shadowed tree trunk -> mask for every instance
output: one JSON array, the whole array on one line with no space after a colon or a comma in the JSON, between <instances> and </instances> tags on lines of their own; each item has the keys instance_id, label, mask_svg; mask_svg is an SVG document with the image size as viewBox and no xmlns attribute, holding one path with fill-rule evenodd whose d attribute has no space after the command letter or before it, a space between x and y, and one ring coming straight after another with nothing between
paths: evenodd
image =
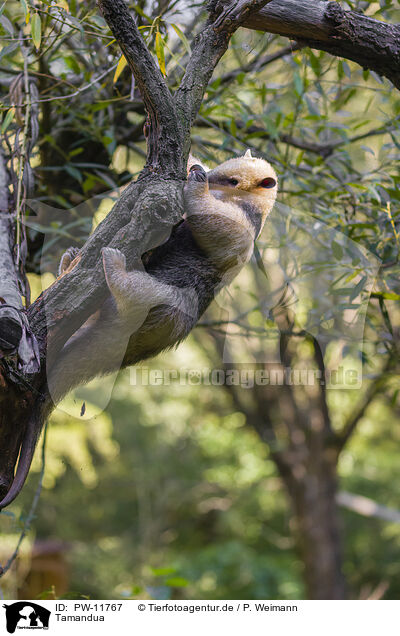
<instances>
[{"instance_id":1,"label":"shadowed tree trunk","mask_svg":"<svg viewBox=\"0 0 400 636\"><path fill-rule=\"evenodd\" d=\"M316 400L310 397L305 390L295 392L291 386L270 387L257 387L254 391L254 410L248 418L248 423L255 428L262 439L269 442L272 457L286 487L293 511L294 533L297 540L297 549L303 565L308 599L347 599L347 592L342 569L342 555L340 517L336 501L337 491L337 472L338 452L337 443L319 396Z\"/></svg>"},{"instance_id":2,"label":"shadowed tree trunk","mask_svg":"<svg viewBox=\"0 0 400 636\"><path fill-rule=\"evenodd\" d=\"M345 599L347 594L344 577L341 569L342 559L341 538L339 512L336 502L337 488L337 467L335 458L329 458L329 451L325 451L321 456L313 456L305 466L305 475L296 477L293 473L301 472L301 464L288 467L286 474L282 474L283 480L289 492L295 516L295 535L297 539L299 553L304 567L304 575L309 599Z\"/></svg>"}]
</instances>

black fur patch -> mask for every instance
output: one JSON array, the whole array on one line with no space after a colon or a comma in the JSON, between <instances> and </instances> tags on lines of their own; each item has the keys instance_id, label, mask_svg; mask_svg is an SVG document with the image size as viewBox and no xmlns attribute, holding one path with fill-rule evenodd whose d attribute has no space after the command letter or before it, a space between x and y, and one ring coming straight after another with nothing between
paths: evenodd
<instances>
[{"instance_id":1,"label":"black fur patch","mask_svg":"<svg viewBox=\"0 0 400 636\"><path fill-rule=\"evenodd\" d=\"M240 205L244 212L246 216L252 225L255 231L255 237L257 237L260 231L261 227L262 220L261 215L255 206L247 202L241 202Z\"/></svg>"},{"instance_id":2,"label":"black fur patch","mask_svg":"<svg viewBox=\"0 0 400 636\"><path fill-rule=\"evenodd\" d=\"M163 282L181 288L191 288L196 292L199 303L199 314L194 324L213 299L215 295L215 291L221 280L221 275L216 268L210 262L194 240L188 224L184 221L174 227L168 240L150 252L142 254L142 261L147 272Z\"/></svg>"}]
</instances>

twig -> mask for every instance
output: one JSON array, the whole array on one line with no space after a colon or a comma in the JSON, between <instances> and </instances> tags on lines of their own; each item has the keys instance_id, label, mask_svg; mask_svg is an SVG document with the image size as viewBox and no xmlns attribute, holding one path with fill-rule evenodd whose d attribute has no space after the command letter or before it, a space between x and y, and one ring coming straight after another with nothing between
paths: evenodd
<instances>
[{"instance_id":1,"label":"twig","mask_svg":"<svg viewBox=\"0 0 400 636\"><path fill-rule=\"evenodd\" d=\"M342 491L336 494L336 500L339 505L366 517L372 517L384 520L393 523L400 523L400 511L380 504L369 498L348 492Z\"/></svg>"},{"instance_id":2,"label":"twig","mask_svg":"<svg viewBox=\"0 0 400 636\"><path fill-rule=\"evenodd\" d=\"M70 99L78 95L86 90L102 79L111 72L115 70L118 64L116 63L105 71L99 75L94 78L91 82L73 92L66 95L61 95L43 99L33 100L30 103L30 105L43 103L46 102L50 102L59 100ZM21 106L28 106L27 102L21 104Z\"/></svg>"},{"instance_id":3,"label":"twig","mask_svg":"<svg viewBox=\"0 0 400 636\"><path fill-rule=\"evenodd\" d=\"M248 73L257 72L275 61L295 52L296 51L301 49L302 45L295 43L295 44L284 47L274 53L266 55L260 58L258 56L249 63L239 68L237 68L220 76L219 81L219 87L231 82L235 80L237 76L243 73L250 74ZM216 93L213 94L207 101L216 97ZM219 95L223 89L222 90L218 90L217 95Z\"/></svg>"},{"instance_id":4,"label":"twig","mask_svg":"<svg viewBox=\"0 0 400 636\"><path fill-rule=\"evenodd\" d=\"M350 417L344 425L341 431L337 433L337 447L339 453L343 448L355 430L359 422L364 415L368 407L387 380L386 373L390 368L396 354L393 350L389 355L385 364L379 376L376 377L370 384L358 406L354 410Z\"/></svg>"}]
</instances>

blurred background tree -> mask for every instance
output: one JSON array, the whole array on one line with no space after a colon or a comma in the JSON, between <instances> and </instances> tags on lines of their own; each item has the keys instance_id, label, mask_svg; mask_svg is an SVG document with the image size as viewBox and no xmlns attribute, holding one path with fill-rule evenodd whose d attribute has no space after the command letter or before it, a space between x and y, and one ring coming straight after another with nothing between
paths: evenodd
<instances>
[{"instance_id":1,"label":"blurred background tree","mask_svg":"<svg viewBox=\"0 0 400 636\"><path fill-rule=\"evenodd\" d=\"M293 255L302 245L293 229L298 219L309 218L302 232L315 244L320 221L351 244L333 238L321 260L328 265L344 261L343 247L350 244L381 261L368 306L361 357L364 382L358 390L312 386L146 386L130 385L128 372L121 373L108 409L85 421L79 420L83 396L78 390L53 417L49 432L44 489L31 532L12 571L1 582L6 597L175 598L399 598L400 536L398 493L399 399L399 143L400 96L389 82L355 64L278 36L242 29L236 33L209 86L192 135L192 153L212 166L249 148L275 165L280 179L279 206L276 213L277 239L267 232L258 243L266 267L272 252ZM35 179L34 199L45 204L29 221L28 258L33 298L51 282L59 254L71 243L79 247L110 208L113 195L140 172L145 159L144 108L128 67L94 2L23 2L8 2L0 16L4 46L0 54L0 82L4 90L2 132L4 143L19 158L24 107L40 128L30 159ZM268 317L260 304L263 286L271 284L254 261L231 288L228 321L215 306L179 350L164 355L149 365L156 369L229 369L224 348L231 325L240 350L246 350L247 369L263 369L264 333L277 332L280 360L267 367L276 370L291 367L322 369L321 352L316 339L302 330L289 299L269 307ZM131 5L142 33L172 88L178 85L190 46L189 41L203 14L202 3L174 2L141 2ZM2 530L1 563L10 555L36 488L35 474L14 505L0 515ZM330 292L345 309L354 309L366 284L361 265L350 258L348 275L333 279ZM341 3L378 20L397 23L400 12L394 1ZM96 382L85 393L86 418L92 414L104 385ZM295 312L312 316L312 298L303 297ZM286 271L280 259L273 261L274 270ZM295 210L297 216L281 216L284 209ZM26 77L34 88L26 93ZM33 471L41 471L38 457Z\"/></svg>"}]
</instances>

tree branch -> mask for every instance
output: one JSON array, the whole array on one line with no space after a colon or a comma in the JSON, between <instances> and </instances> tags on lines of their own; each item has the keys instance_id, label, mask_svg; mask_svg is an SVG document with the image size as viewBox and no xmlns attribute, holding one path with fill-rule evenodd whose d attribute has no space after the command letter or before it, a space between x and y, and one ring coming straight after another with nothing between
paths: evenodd
<instances>
[{"instance_id":1,"label":"tree branch","mask_svg":"<svg viewBox=\"0 0 400 636\"><path fill-rule=\"evenodd\" d=\"M19 280L12 249L15 234L14 221L11 215L12 201L9 191L10 180L4 156L0 148L0 358L14 356L20 370L30 372L37 370L37 362L36 358L37 350L36 342L30 333L22 302Z\"/></svg>"},{"instance_id":2,"label":"tree branch","mask_svg":"<svg viewBox=\"0 0 400 636\"><path fill-rule=\"evenodd\" d=\"M359 422L366 412L369 406L387 380L387 374L396 356L396 352L394 351L389 355L384 367L381 371L379 376L371 382L363 397L352 413L340 432L337 433L336 438L336 444L339 454L355 430Z\"/></svg>"},{"instance_id":3,"label":"tree branch","mask_svg":"<svg viewBox=\"0 0 400 636\"><path fill-rule=\"evenodd\" d=\"M286 36L312 48L326 51L334 55L349 59L389 79L396 87L400 89L400 26L385 23L342 8L338 2L328 2L317 0L273 0L268 5L259 11L248 16L243 23L245 27Z\"/></svg>"},{"instance_id":4,"label":"tree branch","mask_svg":"<svg viewBox=\"0 0 400 636\"><path fill-rule=\"evenodd\" d=\"M205 90L211 78L213 72L222 55L226 52L231 36L254 11L258 11L266 4L273 0L240 0L236 2L231 2L223 7L221 2L210 2L209 7L211 11L210 19L204 30L196 37L184 77L175 95L175 101L179 116L187 132L191 127L199 110ZM189 152L189 146L185 150L185 154Z\"/></svg>"},{"instance_id":5,"label":"tree branch","mask_svg":"<svg viewBox=\"0 0 400 636\"><path fill-rule=\"evenodd\" d=\"M340 491L336 496L336 502L341 506L366 517L374 517L392 523L400 523L400 511L380 504L373 500L360 495L344 491Z\"/></svg>"},{"instance_id":6,"label":"tree branch","mask_svg":"<svg viewBox=\"0 0 400 636\"><path fill-rule=\"evenodd\" d=\"M4 156L0 149L0 357L15 354L22 336L22 326L18 315L22 310L22 302L18 284L18 279L12 253L12 247L14 240L14 233L11 215L11 198L8 190L10 183Z\"/></svg>"},{"instance_id":7,"label":"tree branch","mask_svg":"<svg viewBox=\"0 0 400 636\"><path fill-rule=\"evenodd\" d=\"M150 172L162 172L166 175L171 174L176 178L177 172L183 177L184 160L176 154L176 145L177 139L183 139L183 131L176 117L174 101L159 68L147 47L127 7L125 0L98 0L98 4L131 69L142 96L150 121L150 132L148 140L148 153L146 169Z\"/></svg>"}]
</instances>

